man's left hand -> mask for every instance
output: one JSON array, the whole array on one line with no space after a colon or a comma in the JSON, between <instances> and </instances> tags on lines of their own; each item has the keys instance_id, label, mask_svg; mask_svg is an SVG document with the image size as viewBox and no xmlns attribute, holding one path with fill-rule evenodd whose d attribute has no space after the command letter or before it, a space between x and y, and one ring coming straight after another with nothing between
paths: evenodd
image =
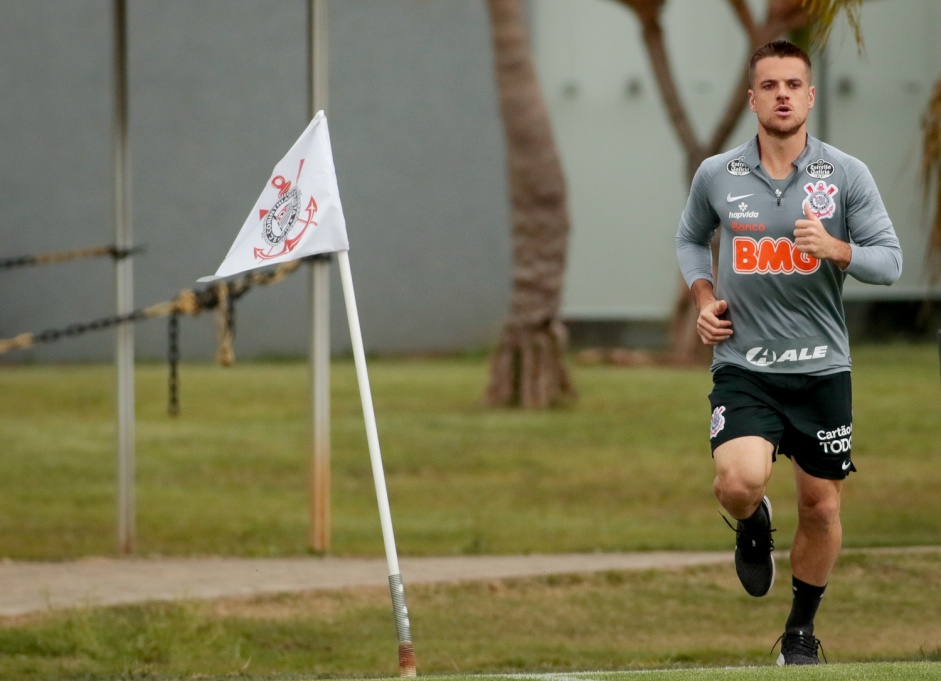
<instances>
[{"instance_id":1,"label":"man's left hand","mask_svg":"<svg viewBox=\"0 0 941 681\"><path fill-rule=\"evenodd\" d=\"M820 219L812 213L809 203L805 202L803 205L805 218L795 221L795 246L799 252L823 260L830 260L843 270L847 267L851 259L851 250L849 244L833 237L825 229Z\"/></svg>"}]
</instances>

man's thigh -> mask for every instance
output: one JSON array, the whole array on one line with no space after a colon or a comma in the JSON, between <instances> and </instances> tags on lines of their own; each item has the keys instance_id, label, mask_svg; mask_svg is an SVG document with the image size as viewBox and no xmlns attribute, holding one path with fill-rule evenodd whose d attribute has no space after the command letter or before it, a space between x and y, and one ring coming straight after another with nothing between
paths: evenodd
<instances>
[{"instance_id":1,"label":"man's thigh","mask_svg":"<svg viewBox=\"0 0 941 681\"><path fill-rule=\"evenodd\" d=\"M795 461L793 467L795 473L796 489L798 500L798 509L801 513L805 508L811 512L816 510L826 516L838 516L840 509L840 500L843 480L822 478L807 472Z\"/></svg>"},{"instance_id":2,"label":"man's thigh","mask_svg":"<svg viewBox=\"0 0 941 681\"><path fill-rule=\"evenodd\" d=\"M771 447L773 461L775 452L787 426L782 407L764 380L750 372L732 367L722 367L713 374L714 386L709 396L712 412L710 427L710 442L714 454L720 448L737 440L745 440L735 445L735 449L751 449L749 438L756 437L767 441Z\"/></svg>"}]
</instances>

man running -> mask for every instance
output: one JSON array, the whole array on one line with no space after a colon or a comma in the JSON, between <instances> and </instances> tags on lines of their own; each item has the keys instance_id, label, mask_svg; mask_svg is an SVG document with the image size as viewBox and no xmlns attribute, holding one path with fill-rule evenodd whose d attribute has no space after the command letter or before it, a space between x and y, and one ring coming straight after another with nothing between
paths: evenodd
<instances>
[{"instance_id":1,"label":"man running","mask_svg":"<svg viewBox=\"0 0 941 681\"><path fill-rule=\"evenodd\" d=\"M736 521L735 566L746 592L761 597L771 589L775 575L771 503L765 493L777 453L790 458L796 481L798 524L791 548L793 601L782 638L778 664L820 664L813 620L841 546L840 495L843 480L855 469L851 458L852 420L849 346L841 292L847 274L867 283L889 285L899 278L903 261L899 242L871 174L862 162L808 135L805 124L815 96L809 56L795 44L781 39L759 48L750 59L748 101L758 123L757 136L738 148L705 160L695 175L676 237L678 261L699 312L696 328L704 344L714 347L710 437L716 471L714 490L719 503ZM719 229L717 278L714 284L711 240Z\"/></svg>"}]
</instances>

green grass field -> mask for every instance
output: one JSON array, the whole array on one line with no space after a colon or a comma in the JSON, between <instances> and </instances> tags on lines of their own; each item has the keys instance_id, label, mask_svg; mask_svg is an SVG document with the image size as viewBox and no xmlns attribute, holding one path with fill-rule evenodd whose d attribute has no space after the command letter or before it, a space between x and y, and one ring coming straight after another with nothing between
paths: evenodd
<instances>
[{"instance_id":1,"label":"green grass field","mask_svg":"<svg viewBox=\"0 0 941 681\"><path fill-rule=\"evenodd\" d=\"M488 374L484 358L429 360L375 360L369 368L396 535L402 555L726 548L729 536L711 493L712 467L707 440L709 375L705 369L623 368L602 365L573 367L580 400L570 409L542 412L488 409L480 402ZM140 366L137 373L137 509L139 554L298 555L308 550L309 390L306 364L242 363L226 370L209 364L181 367L181 415L167 417L167 371L163 365ZM110 366L0 366L0 437L5 455L0 462L0 556L16 559L53 559L116 552L116 453L114 372ZM936 474L941 445L941 395L937 349L928 344L862 347L856 350L854 456L859 471L845 486L845 541L848 546L941 544L941 476ZM332 368L332 437L333 553L337 555L383 555L362 415L352 362L337 361ZM794 523L792 476L784 459L771 481L776 520L786 528Z\"/></svg>"},{"instance_id":2,"label":"green grass field","mask_svg":"<svg viewBox=\"0 0 941 681\"><path fill-rule=\"evenodd\" d=\"M484 357L376 360L369 367L399 554L420 555L731 548L731 534L717 514L707 440L709 375L705 368L633 368L573 365L579 400L570 408L545 412L488 409L480 402L488 374ZM657 672L657 678L818 678L801 670L721 669L774 663L770 650L788 610L787 588L759 601L745 596L727 567L408 587L420 674L530 673L709 667L706 671ZM137 554L278 556L308 553L309 384L304 362L257 362L224 369L206 364L181 367L181 415L166 416L166 367L139 365L137 376ZM387 591L365 590L300 596L65 611L0 622L0 678L285 678L387 676L396 673L394 632ZM10 559L54 560L116 553L115 376L109 365L0 365L0 556ZM858 346L854 352L854 459L859 470L844 487L845 547L941 546L941 392L937 346L925 345ZM817 623L834 679L941 678L941 602L936 589L939 551L920 553L843 555ZM353 364L339 359L332 365L332 433L333 555L381 556L383 548ZM772 481L778 548L786 548L795 525L792 473L782 459ZM912 666L854 663L922 662Z\"/></svg>"},{"instance_id":3,"label":"green grass field","mask_svg":"<svg viewBox=\"0 0 941 681\"><path fill-rule=\"evenodd\" d=\"M938 678L939 669L937 665L913 663L891 663L885 664L834 665L827 668L824 674L818 669L799 668L758 670L753 668L730 669L666 670L635 672L589 673L537 675L497 675L487 678L498 679L530 679L534 681L563 681L567 679L578 679L584 681L764 681L781 679L792 680L816 680L824 677L833 681L889 680L908 681L926 681ZM466 677L446 677L451 681L471 679Z\"/></svg>"},{"instance_id":4,"label":"green grass field","mask_svg":"<svg viewBox=\"0 0 941 681\"><path fill-rule=\"evenodd\" d=\"M781 632L789 608L788 565L779 565L781 580L767 597L755 600L743 592L732 569L725 565L667 570L622 571L448 584L412 584L407 590L419 675L528 674L665 669L690 670L671 678L794 678L821 678L773 668L778 651L771 648ZM387 589L379 587L270 596L57 611L0 621L0 679L233 678L273 679L387 677L397 675L396 641ZM828 659L827 678L848 679L941 678L941 592L936 588L941 549L912 553L849 554L841 557L816 624ZM921 662L922 677L898 676L897 662ZM739 670L731 677L725 667Z\"/></svg>"}]
</instances>

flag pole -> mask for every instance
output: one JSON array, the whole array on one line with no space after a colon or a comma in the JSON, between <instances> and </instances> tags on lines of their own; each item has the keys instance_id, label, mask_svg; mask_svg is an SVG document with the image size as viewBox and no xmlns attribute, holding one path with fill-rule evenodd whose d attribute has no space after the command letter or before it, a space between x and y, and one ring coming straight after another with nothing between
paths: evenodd
<instances>
[{"instance_id":1,"label":"flag pole","mask_svg":"<svg viewBox=\"0 0 941 681\"><path fill-rule=\"evenodd\" d=\"M329 272L331 259L329 255L321 255L312 259L309 266L310 272L311 329L310 358L312 413L311 440L311 489L309 494L310 544L315 551L328 552L331 545L330 395ZM308 118L312 119L318 110L326 111L328 62L327 41L327 0L308 0L308 31L310 94L308 105Z\"/></svg>"},{"instance_id":2,"label":"flag pole","mask_svg":"<svg viewBox=\"0 0 941 681\"><path fill-rule=\"evenodd\" d=\"M348 250L337 251L337 257L349 325L355 364L367 434L367 439L379 509L380 519L387 561L393 609L399 643L399 657L400 677L416 677L416 665L405 598L404 586L398 563L388 498L379 444L377 428L368 377L362 337L356 304L348 252Z\"/></svg>"}]
</instances>

